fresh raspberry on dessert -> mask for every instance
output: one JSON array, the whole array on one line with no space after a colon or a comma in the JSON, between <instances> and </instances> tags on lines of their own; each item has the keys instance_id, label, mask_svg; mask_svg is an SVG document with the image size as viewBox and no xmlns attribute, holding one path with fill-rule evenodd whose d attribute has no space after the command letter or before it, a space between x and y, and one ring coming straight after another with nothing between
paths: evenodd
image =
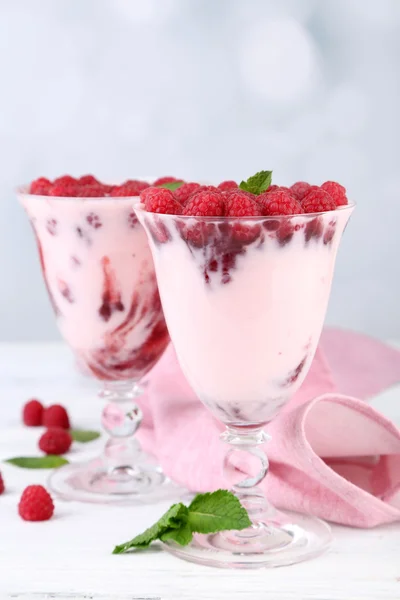
<instances>
[{"instance_id":1,"label":"fresh raspberry on dessert","mask_svg":"<svg viewBox=\"0 0 400 600\"><path fill-rule=\"evenodd\" d=\"M111 193L112 197L122 197L139 196L142 191L150 187L148 183L142 181L134 180L129 180L125 182L120 186L113 186Z\"/></svg>"},{"instance_id":2,"label":"fresh raspberry on dessert","mask_svg":"<svg viewBox=\"0 0 400 600\"><path fill-rule=\"evenodd\" d=\"M221 182L218 186L218 189L222 191L234 190L238 189L238 185L235 181L231 180Z\"/></svg>"},{"instance_id":3,"label":"fresh raspberry on dessert","mask_svg":"<svg viewBox=\"0 0 400 600\"><path fill-rule=\"evenodd\" d=\"M239 190L235 193L231 193L226 200L225 205L225 215L229 217L238 217L261 216L262 212L260 207L256 200L252 199L246 194Z\"/></svg>"},{"instance_id":4,"label":"fresh raspberry on dessert","mask_svg":"<svg viewBox=\"0 0 400 600\"><path fill-rule=\"evenodd\" d=\"M78 184L86 186L87 185L101 185L100 181L96 179L93 175L88 174L88 175L81 176L78 180Z\"/></svg>"},{"instance_id":5,"label":"fresh raspberry on dessert","mask_svg":"<svg viewBox=\"0 0 400 600\"><path fill-rule=\"evenodd\" d=\"M193 183L185 183L174 191L174 195L177 200L184 206L187 201L191 195L195 192L201 187L200 184L192 182Z\"/></svg>"},{"instance_id":6,"label":"fresh raspberry on dessert","mask_svg":"<svg viewBox=\"0 0 400 600\"><path fill-rule=\"evenodd\" d=\"M300 181L295 183L290 187L290 188L292 195L300 202L301 202L310 189L312 187L306 182Z\"/></svg>"},{"instance_id":7,"label":"fresh raspberry on dessert","mask_svg":"<svg viewBox=\"0 0 400 600\"><path fill-rule=\"evenodd\" d=\"M51 183L47 178L41 177L32 182L29 189L30 194L39 195L48 195L49 190L52 184Z\"/></svg>"},{"instance_id":8,"label":"fresh raspberry on dessert","mask_svg":"<svg viewBox=\"0 0 400 600\"><path fill-rule=\"evenodd\" d=\"M45 454L52 455L61 455L65 453L70 449L72 442L72 438L70 434L67 430L60 427L51 427L39 438L39 447Z\"/></svg>"},{"instance_id":9,"label":"fresh raspberry on dessert","mask_svg":"<svg viewBox=\"0 0 400 600\"><path fill-rule=\"evenodd\" d=\"M33 427L42 425L44 408L41 402L36 399L32 399L25 404L23 408L22 419L23 417L23 423L27 426Z\"/></svg>"},{"instance_id":10,"label":"fresh raspberry on dessert","mask_svg":"<svg viewBox=\"0 0 400 600\"><path fill-rule=\"evenodd\" d=\"M331 181L327 181L321 185L321 189L328 193L334 201L337 207L338 206L344 205L348 204L348 200L346 195L346 191L345 187L335 182Z\"/></svg>"},{"instance_id":11,"label":"fresh raspberry on dessert","mask_svg":"<svg viewBox=\"0 0 400 600\"><path fill-rule=\"evenodd\" d=\"M224 216L225 208L223 199L221 194L213 191L205 190L194 193L187 203L183 211L183 215L198 216L213 216L217 217Z\"/></svg>"},{"instance_id":12,"label":"fresh raspberry on dessert","mask_svg":"<svg viewBox=\"0 0 400 600\"><path fill-rule=\"evenodd\" d=\"M303 211L307 213L321 212L335 210L336 206L335 202L327 192L320 188L311 191L307 194L302 203Z\"/></svg>"},{"instance_id":13,"label":"fresh raspberry on dessert","mask_svg":"<svg viewBox=\"0 0 400 600\"><path fill-rule=\"evenodd\" d=\"M56 184L76 184L78 183L77 179L69 175L65 175L57 178L53 181L53 185Z\"/></svg>"},{"instance_id":14,"label":"fresh raspberry on dessert","mask_svg":"<svg viewBox=\"0 0 400 600\"><path fill-rule=\"evenodd\" d=\"M141 199L145 206L145 211L162 214L182 214L182 207L176 199L171 191L165 188L151 187L147 187L140 195Z\"/></svg>"},{"instance_id":15,"label":"fresh raspberry on dessert","mask_svg":"<svg viewBox=\"0 0 400 600\"><path fill-rule=\"evenodd\" d=\"M4 493L5 489L4 483L1 472L0 473L0 495Z\"/></svg>"},{"instance_id":16,"label":"fresh raspberry on dessert","mask_svg":"<svg viewBox=\"0 0 400 600\"><path fill-rule=\"evenodd\" d=\"M262 214L266 216L295 215L294 214L302 214L304 211L300 203L292 196L287 191L276 190L272 192L267 192L258 196L258 202L261 206Z\"/></svg>"},{"instance_id":17,"label":"fresh raspberry on dessert","mask_svg":"<svg viewBox=\"0 0 400 600\"><path fill-rule=\"evenodd\" d=\"M100 184L88 184L84 185L81 185L77 193L78 196L83 198L86 197L104 197L106 194L104 187Z\"/></svg>"},{"instance_id":18,"label":"fresh raspberry on dessert","mask_svg":"<svg viewBox=\"0 0 400 600\"><path fill-rule=\"evenodd\" d=\"M50 406L44 410L43 417L43 425L46 427L60 427L64 429L70 429L70 422L68 414L65 408L60 405L56 404Z\"/></svg>"},{"instance_id":19,"label":"fresh raspberry on dessert","mask_svg":"<svg viewBox=\"0 0 400 600\"><path fill-rule=\"evenodd\" d=\"M178 179L174 177L170 176L164 176L166 177L161 177L156 180L152 185L154 186L158 186L162 185L166 183L171 183L177 181L182 181L182 179Z\"/></svg>"},{"instance_id":20,"label":"fresh raspberry on dessert","mask_svg":"<svg viewBox=\"0 0 400 600\"><path fill-rule=\"evenodd\" d=\"M269 193L275 191L279 189L279 186L274 184L269 186L265 193Z\"/></svg>"},{"instance_id":21,"label":"fresh raspberry on dessert","mask_svg":"<svg viewBox=\"0 0 400 600\"><path fill-rule=\"evenodd\" d=\"M80 190L79 185L75 182L58 182L53 184L49 189L48 194L49 196L60 197L75 197L79 194Z\"/></svg>"},{"instance_id":22,"label":"fresh raspberry on dessert","mask_svg":"<svg viewBox=\"0 0 400 600\"><path fill-rule=\"evenodd\" d=\"M22 519L26 521L45 521L50 519L54 512L54 505L50 495L44 487L40 485L29 485L24 491L18 505L18 512Z\"/></svg>"}]
</instances>

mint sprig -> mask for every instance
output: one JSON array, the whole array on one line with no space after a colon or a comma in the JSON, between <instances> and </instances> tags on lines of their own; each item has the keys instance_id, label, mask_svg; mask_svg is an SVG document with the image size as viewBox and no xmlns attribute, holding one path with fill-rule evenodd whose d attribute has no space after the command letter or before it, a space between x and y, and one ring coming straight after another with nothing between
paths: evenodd
<instances>
[{"instance_id":1,"label":"mint sprig","mask_svg":"<svg viewBox=\"0 0 400 600\"><path fill-rule=\"evenodd\" d=\"M101 434L99 432L92 430L85 430L73 429L75 430L70 430L69 432L73 440L80 443L87 443L99 438Z\"/></svg>"},{"instance_id":2,"label":"mint sprig","mask_svg":"<svg viewBox=\"0 0 400 600\"><path fill-rule=\"evenodd\" d=\"M68 460L60 456L56 455L46 455L48 456L34 457L16 457L5 460L4 462L23 468L34 469L47 469L56 468L66 464L68 464Z\"/></svg>"},{"instance_id":3,"label":"mint sprig","mask_svg":"<svg viewBox=\"0 0 400 600\"><path fill-rule=\"evenodd\" d=\"M242 190L250 192L256 195L259 195L267 190L271 184L272 178L272 171L261 171L248 178L247 181L242 181L239 186Z\"/></svg>"},{"instance_id":4,"label":"mint sprig","mask_svg":"<svg viewBox=\"0 0 400 600\"><path fill-rule=\"evenodd\" d=\"M183 185L184 183L184 181L171 181L173 182L168 182L155 186L157 187L164 188L173 191L177 189Z\"/></svg>"},{"instance_id":5,"label":"mint sprig","mask_svg":"<svg viewBox=\"0 0 400 600\"><path fill-rule=\"evenodd\" d=\"M189 544L192 539L194 533L214 533L226 530L242 530L252 525L247 512L235 495L228 491L221 489L211 493L197 494L188 507L181 503L175 504L152 526L129 541L114 548L113 554L122 554L134 549L147 548L153 541L160 540L165 542L172 540L183 546Z\"/></svg>"}]
</instances>

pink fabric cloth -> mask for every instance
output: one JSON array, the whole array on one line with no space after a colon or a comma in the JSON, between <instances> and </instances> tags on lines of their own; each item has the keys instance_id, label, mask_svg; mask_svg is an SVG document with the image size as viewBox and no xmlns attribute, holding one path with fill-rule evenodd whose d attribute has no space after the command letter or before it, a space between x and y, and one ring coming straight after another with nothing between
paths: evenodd
<instances>
[{"instance_id":1,"label":"pink fabric cloth","mask_svg":"<svg viewBox=\"0 0 400 600\"><path fill-rule=\"evenodd\" d=\"M366 400L400 381L400 352L366 336L346 331L325 329L309 374L297 394L267 429L272 438L265 447L270 461L270 472L262 485L268 497L276 506L314 514L330 521L358 527L369 527L400 520L400 429L367 404ZM192 491L207 491L227 486L222 473L222 464L227 448L218 435L223 428L197 398L182 374L171 345L150 374L145 395L141 400L145 418L139 437L144 449L156 455L166 474Z\"/></svg>"}]
</instances>

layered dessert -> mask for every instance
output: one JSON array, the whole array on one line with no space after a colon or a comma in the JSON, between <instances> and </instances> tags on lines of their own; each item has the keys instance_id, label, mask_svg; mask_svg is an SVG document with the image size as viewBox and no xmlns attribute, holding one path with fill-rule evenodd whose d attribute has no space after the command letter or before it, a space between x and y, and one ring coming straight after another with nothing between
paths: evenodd
<instances>
[{"instance_id":1,"label":"layered dessert","mask_svg":"<svg viewBox=\"0 0 400 600\"><path fill-rule=\"evenodd\" d=\"M139 380L157 361L169 342L169 338L161 306L152 258L145 232L138 221L132 207L133 199L150 185L146 182L130 180L119 186L106 185L89 175L76 179L70 176L61 177L52 182L42 177L20 191L20 198L35 231L43 275L61 334L74 351L83 367L98 379L110 381Z\"/></svg>"},{"instance_id":2,"label":"layered dessert","mask_svg":"<svg viewBox=\"0 0 400 600\"><path fill-rule=\"evenodd\" d=\"M234 181L224 182L217 187L185 182L174 190L150 187L143 191L135 212L149 235L166 322L184 374L199 397L223 423L233 426L253 426L269 422L300 386L313 358L322 328L329 297L336 254L341 236L352 209L347 200L345 189L337 183L327 182L320 187L299 181L290 188L271 185L271 172L261 172L239 186Z\"/></svg>"}]
</instances>

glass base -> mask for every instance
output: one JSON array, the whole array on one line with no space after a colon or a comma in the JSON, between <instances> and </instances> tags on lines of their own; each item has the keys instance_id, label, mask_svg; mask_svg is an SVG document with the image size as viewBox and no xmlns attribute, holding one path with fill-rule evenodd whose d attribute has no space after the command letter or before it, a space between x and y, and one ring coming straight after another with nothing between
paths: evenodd
<instances>
[{"instance_id":1,"label":"glass base","mask_svg":"<svg viewBox=\"0 0 400 600\"><path fill-rule=\"evenodd\" d=\"M65 500L104 504L140 504L174 499L188 493L180 487L169 479L158 465L151 463L151 459L147 462L142 460L134 465L129 464L112 467L104 461L103 456L85 463L79 463L69 464L55 470L51 475L48 482L51 491L57 496Z\"/></svg>"},{"instance_id":2,"label":"glass base","mask_svg":"<svg viewBox=\"0 0 400 600\"><path fill-rule=\"evenodd\" d=\"M181 546L174 542L167 542L163 544L166 550L185 560L210 566L224 568L241 568L246 569L278 567L297 563L318 556L328 548L332 539L330 527L324 522L316 518L292 512L280 512L276 513L279 518L268 522L259 523L248 529L241 531L229 531L212 534L195 534L191 543L186 546Z\"/></svg>"}]
</instances>

